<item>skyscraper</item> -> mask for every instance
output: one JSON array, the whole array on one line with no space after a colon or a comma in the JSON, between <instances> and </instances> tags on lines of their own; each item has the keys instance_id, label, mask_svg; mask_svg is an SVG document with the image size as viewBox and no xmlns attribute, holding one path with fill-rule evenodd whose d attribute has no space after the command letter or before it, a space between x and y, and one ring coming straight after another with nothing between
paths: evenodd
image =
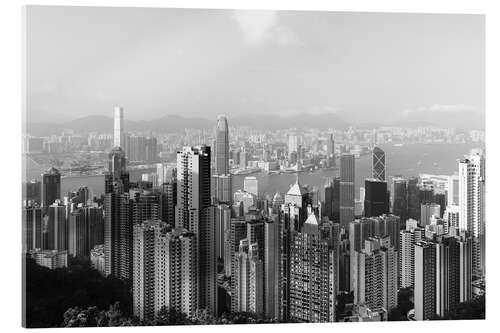
<instances>
[{"instance_id":1,"label":"skyscraper","mask_svg":"<svg viewBox=\"0 0 500 333\"><path fill-rule=\"evenodd\" d=\"M389 238L371 237L365 241L365 247L360 251L356 251L354 258L356 269L356 281L354 291L354 300L355 304L364 304L372 310L384 309L388 311L393 308L397 307L397 292L398 288L397 273L398 266L397 253L396 249L392 247Z\"/></svg>"},{"instance_id":2,"label":"skyscraper","mask_svg":"<svg viewBox=\"0 0 500 333\"><path fill-rule=\"evenodd\" d=\"M408 179L407 186L408 199L407 203L408 207L408 218L416 220L420 220L420 202L419 198L418 177L412 177Z\"/></svg>"},{"instance_id":3,"label":"skyscraper","mask_svg":"<svg viewBox=\"0 0 500 333\"><path fill-rule=\"evenodd\" d=\"M216 164L216 175L229 175L229 134L227 118L223 115L219 115L217 119L216 134L216 144L215 148Z\"/></svg>"},{"instance_id":4,"label":"skyscraper","mask_svg":"<svg viewBox=\"0 0 500 333\"><path fill-rule=\"evenodd\" d=\"M434 317L436 313L436 243L421 241L415 244L415 262L414 293L415 317L416 320L428 320Z\"/></svg>"},{"instance_id":5,"label":"skyscraper","mask_svg":"<svg viewBox=\"0 0 500 333\"><path fill-rule=\"evenodd\" d=\"M54 203L56 199L61 199L61 176L58 170L52 167L46 171L42 176L41 189L41 207L47 207Z\"/></svg>"},{"instance_id":6,"label":"skyscraper","mask_svg":"<svg viewBox=\"0 0 500 333\"><path fill-rule=\"evenodd\" d=\"M335 302L335 284L330 282L333 277L331 273L332 256L334 252L332 248L329 244L328 238L324 237L315 214L311 214L305 222L300 232L294 234L290 252L290 318L299 322L329 322L334 321L335 315L331 304Z\"/></svg>"},{"instance_id":7,"label":"skyscraper","mask_svg":"<svg viewBox=\"0 0 500 333\"><path fill-rule=\"evenodd\" d=\"M211 188L210 184L211 178L211 172L210 168L211 156L210 147L206 146L198 147L185 147L177 153L177 195L176 218L176 228L183 228L193 233L196 237L198 254L197 258L198 268L198 308L206 309L211 313L216 313L217 288L216 283L216 245L215 212L211 204Z\"/></svg>"},{"instance_id":8,"label":"skyscraper","mask_svg":"<svg viewBox=\"0 0 500 333\"><path fill-rule=\"evenodd\" d=\"M418 228L416 220L409 220L406 225L406 229L400 231L399 248L399 284L400 288L414 287L415 267L415 244L425 239L424 233L424 229Z\"/></svg>"},{"instance_id":9,"label":"skyscraper","mask_svg":"<svg viewBox=\"0 0 500 333\"><path fill-rule=\"evenodd\" d=\"M123 123L123 119L124 115L123 112L123 108L119 106L115 106L114 111L114 147L119 147L124 148L124 140L123 129L124 131Z\"/></svg>"},{"instance_id":10,"label":"skyscraper","mask_svg":"<svg viewBox=\"0 0 500 333\"><path fill-rule=\"evenodd\" d=\"M156 241L163 229L166 228L166 223L159 220L148 220L143 222L138 223L133 225L133 264L132 285L133 307L133 314L141 320L152 320L156 317L155 308L155 292L161 293L164 290L155 290L155 267L156 263L155 249ZM160 259L157 263L160 264ZM166 269L170 268L168 265Z\"/></svg>"},{"instance_id":11,"label":"skyscraper","mask_svg":"<svg viewBox=\"0 0 500 333\"><path fill-rule=\"evenodd\" d=\"M365 179L365 190L364 209L364 213L365 217L379 216L380 215L389 213L389 198L387 188L387 183L384 181L376 179Z\"/></svg>"},{"instance_id":12,"label":"skyscraper","mask_svg":"<svg viewBox=\"0 0 500 333\"><path fill-rule=\"evenodd\" d=\"M89 229L85 215L82 209L77 208L77 209L70 213L68 223L68 254L77 257L88 257L90 253L88 234Z\"/></svg>"},{"instance_id":13,"label":"skyscraper","mask_svg":"<svg viewBox=\"0 0 500 333\"><path fill-rule=\"evenodd\" d=\"M264 238L264 253L265 291L265 311L266 317L273 318L277 318L279 313L279 292L280 294L279 285L279 260L280 256L279 249L279 215L275 214L265 221Z\"/></svg>"},{"instance_id":14,"label":"skyscraper","mask_svg":"<svg viewBox=\"0 0 500 333\"><path fill-rule=\"evenodd\" d=\"M393 196L392 207L392 213L395 215L400 217L403 224L405 223L408 217L408 201L407 184L407 180L401 177L393 177L392 192Z\"/></svg>"},{"instance_id":15,"label":"skyscraper","mask_svg":"<svg viewBox=\"0 0 500 333\"><path fill-rule=\"evenodd\" d=\"M113 192L118 181L120 182L123 192L128 192L130 184L129 183L129 173L127 170L127 165L125 155L123 149L119 147L114 147L111 151L108 156L108 170L105 174L105 193Z\"/></svg>"},{"instance_id":16,"label":"skyscraper","mask_svg":"<svg viewBox=\"0 0 500 333\"><path fill-rule=\"evenodd\" d=\"M480 277L484 275L485 241L485 226L484 205L485 201L484 197L485 191L485 160L483 156L479 155L471 155L468 159L464 159L459 162L459 221L461 230L465 230L471 233L472 239L473 272L475 276Z\"/></svg>"},{"instance_id":17,"label":"skyscraper","mask_svg":"<svg viewBox=\"0 0 500 333\"><path fill-rule=\"evenodd\" d=\"M374 178L381 181L385 181L385 153L382 149L378 147L374 147L372 155L372 172L373 178Z\"/></svg>"},{"instance_id":18,"label":"skyscraper","mask_svg":"<svg viewBox=\"0 0 500 333\"><path fill-rule=\"evenodd\" d=\"M355 159L353 154L343 154L340 159L340 223L341 227L347 227L350 222L354 220L354 201L355 197L354 190L354 185L355 163Z\"/></svg>"},{"instance_id":19,"label":"skyscraper","mask_svg":"<svg viewBox=\"0 0 500 333\"><path fill-rule=\"evenodd\" d=\"M258 254L258 244L249 242L246 237L245 239L240 240L239 250L236 255L235 266L235 293L231 296L235 298L233 302L236 306L231 310L234 312L252 312L258 314L262 314L264 310L264 292L263 263Z\"/></svg>"},{"instance_id":20,"label":"skyscraper","mask_svg":"<svg viewBox=\"0 0 500 333\"><path fill-rule=\"evenodd\" d=\"M154 313L156 314L163 309L168 309L191 316L200 308L199 301L199 278L197 257L198 257L197 243L195 234L182 228L177 228L168 232L160 232L156 234L155 245L155 253L154 257L155 277Z\"/></svg>"}]
</instances>

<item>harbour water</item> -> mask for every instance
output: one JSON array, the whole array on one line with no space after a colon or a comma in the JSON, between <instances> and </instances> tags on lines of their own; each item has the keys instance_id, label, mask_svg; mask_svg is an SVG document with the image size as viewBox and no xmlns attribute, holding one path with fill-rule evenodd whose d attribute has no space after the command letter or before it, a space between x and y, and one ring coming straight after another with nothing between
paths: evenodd
<instances>
[{"instance_id":1,"label":"harbour water","mask_svg":"<svg viewBox=\"0 0 500 333\"><path fill-rule=\"evenodd\" d=\"M400 175L405 177L416 176L422 173L450 175L458 171L458 160L468 153L477 146L470 144L408 144L403 146L385 145L380 146L386 153L386 177ZM295 182L296 174L291 173L275 174L268 174L264 172L251 174L258 179L259 193L263 194L267 193L272 196L277 191L284 193L288 190L290 185ZM64 177L61 182L61 192L63 196L70 191L74 191L81 186L88 186L93 195L98 196L104 191L104 176L86 176ZM299 173L300 183L312 186L322 187L328 178L332 178L338 175L338 171L331 169L321 169L316 171ZM371 176L371 155L365 155L355 160L355 179L356 197L359 198L359 187L363 186L364 179ZM243 188L243 180L246 175L234 175L233 180L233 191ZM138 181L142 175L137 172L131 174L131 181Z\"/></svg>"}]
</instances>

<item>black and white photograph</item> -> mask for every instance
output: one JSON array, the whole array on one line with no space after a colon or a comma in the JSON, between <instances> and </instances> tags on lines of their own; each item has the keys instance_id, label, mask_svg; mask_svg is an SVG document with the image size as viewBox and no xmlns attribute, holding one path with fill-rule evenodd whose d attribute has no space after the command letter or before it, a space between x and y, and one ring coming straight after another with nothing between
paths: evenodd
<instances>
[{"instance_id":1,"label":"black and white photograph","mask_svg":"<svg viewBox=\"0 0 500 333\"><path fill-rule=\"evenodd\" d=\"M27 4L18 10L23 26L23 56L22 193L12 201L21 219L9 220L22 235L22 244L8 253L22 261L22 326L26 328L330 323L332 329L350 327L340 323L397 321L413 327L423 321L486 320L486 212L486 15L482 13L384 12L324 10L118 7L38 5ZM491 230L487 242L496 242ZM491 185L487 195L497 196ZM496 281L490 275L488 287Z\"/></svg>"}]
</instances>

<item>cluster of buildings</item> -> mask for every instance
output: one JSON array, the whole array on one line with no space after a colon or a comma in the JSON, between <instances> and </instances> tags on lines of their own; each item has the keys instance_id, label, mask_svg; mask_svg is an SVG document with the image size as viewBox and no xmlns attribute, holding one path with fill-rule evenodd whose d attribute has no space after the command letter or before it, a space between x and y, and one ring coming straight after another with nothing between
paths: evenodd
<instances>
[{"instance_id":1,"label":"cluster of buildings","mask_svg":"<svg viewBox=\"0 0 500 333\"><path fill-rule=\"evenodd\" d=\"M90 198L84 187L60 201L60 176L54 168L43 175L39 201L30 199L23 209L24 250L41 265L52 268L68 265L68 256L87 257L99 272L130 281L134 315L143 320L153 320L164 307L190 316L202 309L216 316L226 312L248 312L285 322L387 321L389 312L398 307L398 293L401 288L412 288L414 297L414 319L421 320L443 317L474 296L473 284L484 280L484 197L485 189L484 154L478 153L460 161L458 175L445 178L429 175L413 178L393 177L390 186L386 175L384 151L376 146L372 151L372 177L365 180L359 206L355 200L355 155L350 153L336 155L333 134L326 139L326 160L340 168L338 177L332 177L320 190L301 184L298 177L286 193L276 193L272 198L261 196L257 177L245 177L244 188L233 193L230 159L229 129L226 117L218 116L213 152L210 146L185 147L176 152L176 169L168 181L162 172L161 180L131 182L127 166L128 156L123 147L123 109L115 110L114 147L109 154L103 199ZM353 294L352 304L348 304L349 313L339 314L336 308L338 295ZM290 135L288 152L295 152L300 159L301 141Z\"/></svg>"}]
</instances>

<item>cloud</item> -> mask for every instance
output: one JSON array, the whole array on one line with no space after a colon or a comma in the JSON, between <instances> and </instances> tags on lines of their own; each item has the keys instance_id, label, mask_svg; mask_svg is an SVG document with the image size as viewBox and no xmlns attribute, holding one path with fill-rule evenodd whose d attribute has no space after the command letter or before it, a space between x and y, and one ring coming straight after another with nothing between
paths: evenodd
<instances>
[{"instance_id":1,"label":"cloud","mask_svg":"<svg viewBox=\"0 0 500 333\"><path fill-rule=\"evenodd\" d=\"M248 10L234 10L232 17L235 20L243 34L244 41L248 44L255 45L266 43L273 43L282 46L291 46L299 44L299 40L294 32L290 28L280 24L277 13L274 11Z\"/></svg>"}]
</instances>

